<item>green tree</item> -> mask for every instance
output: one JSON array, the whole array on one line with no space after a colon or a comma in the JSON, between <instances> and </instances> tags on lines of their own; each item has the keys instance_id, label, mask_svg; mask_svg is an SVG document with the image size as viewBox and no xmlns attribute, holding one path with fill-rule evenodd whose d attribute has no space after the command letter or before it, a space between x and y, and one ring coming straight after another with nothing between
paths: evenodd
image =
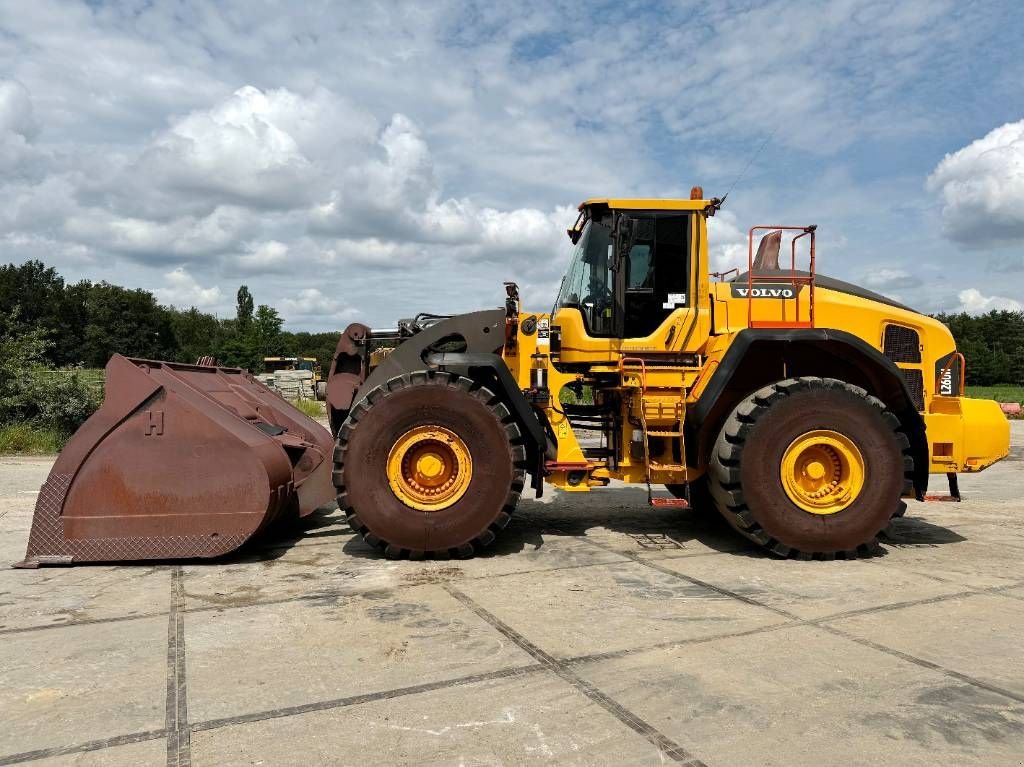
<instances>
[{"instance_id":1,"label":"green tree","mask_svg":"<svg viewBox=\"0 0 1024 767\"><path fill-rule=\"evenodd\" d=\"M86 301L88 319L82 353L84 364L93 367L103 367L113 353L152 359L174 359L178 357L179 350L169 311L158 304L152 294L143 290L129 290L104 282L90 286Z\"/></svg>"},{"instance_id":2,"label":"green tree","mask_svg":"<svg viewBox=\"0 0 1024 767\"><path fill-rule=\"evenodd\" d=\"M260 304L257 309L252 324L252 335L255 346L262 356L274 356L282 354L281 333L283 321L276 310L266 305Z\"/></svg>"},{"instance_id":3,"label":"green tree","mask_svg":"<svg viewBox=\"0 0 1024 767\"><path fill-rule=\"evenodd\" d=\"M225 366L242 368L255 373L261 372L263 367L262 355L255 345L254 339L250 336L241 336L236 334L226 339L221 345L216 355L219 362Z\"/></svg>"},{"instance_id":4,"label":"green tree","mask_svg":"<svg viewBox=\"0 0 1024 767\"><path fill-rule=\"evenodd\" d=\"M45 330L39 327L31 327L21 321L19 305L13 305L9 311L0 314L0 424L20 419L29 405L29 392L25 384L26 372L41 366L48 343Z\"/></svg>"},{"instance_id":5,"label":"green tree","mask_svg":"<svg viewBox=\"0 0 1024 767\"><path fill-rule=\"evenodd\" d=\"M211 314L199 311L195 306L187 310L168 309L173 329L179 349L178 361L193 362L205 355L218 356L219 349L228 335L228 330L224 323Z\"/></svg>"},{"instance_id":6,"label":"green tree","mask_svg":"<svg viewBox=\"0 0 1024 767\"><path fill-rule=\"evenodd\" d=\"M965 313L935 316L949 327L957 343L957 347L965 356L967 363L966 373L967 383L973 385L1024 384L1024 312L994 311L981 315L969 315Z\"/></svg>"},{"instance_id":7,"label":"green tree","mask_svg":"<svg viewBox=\"0 0 1024 767\"><path fill-rule=\"evenodd\" d=\"M45 369L44 355L51 343L45 339L46 331L39 327L32 327L20 321L20 310L16 305L11 312L0 315L0 425L30 421L68 435L80 426L99 405L99 393L89 387L75 371L57 373Z\"/></svg>"},{"instance_id":8,"label":"green tree","mask_svg":"<svg viewBox=\"0 0 1024 767\"><path fill-rule=\"evenodd\" d=\"M240 334L244 335L249 332L253 317L254 301L249 289L246 285L241 285L238 290L236 296L236 314L237 328Z\"/></svg>"},{"instance_id":9,"label":"green tree","mask_svg":"<svg viewBox=\"0 0 1024 767\"><path fill-rule=\"evenodd\" d=\"M85 292L78 286L66 287L63 278L53 269L36 260L19 265L0 265L0 315L12 316L17 306L21 324L27 327L43 329L46 339L51 341L44 354L44 360L54 365L64 365L79 362L85 324Z\"/></svg>"}]
</instances>

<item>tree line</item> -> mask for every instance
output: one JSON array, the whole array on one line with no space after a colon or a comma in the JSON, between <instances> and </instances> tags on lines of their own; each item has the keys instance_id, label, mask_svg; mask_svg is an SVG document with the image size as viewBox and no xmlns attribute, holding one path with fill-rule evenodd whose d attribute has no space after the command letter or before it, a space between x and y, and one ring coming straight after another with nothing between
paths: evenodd
<instances>
[{"instance_id":1,"label":"tree line","mask_svg":"<svg viewBox=\"0 0 1024 767\"><path fill-rule=\"evenodd\" d=\"M193 307L186 310L161 305L151 292L140 289L129 289L105 282L67 282L53 269L38 261L30 261L21 265L0 265L0 317L5 317L5 333L33 333L42 346L34 345L43 363L52 367L82 366L89 368L104 367L112 354L190 363L210 354L222 364L262 372L264 356L316 356L325 371L329 366L340 331L313 333L283 331L283 319L274 307L256 303L247 286L239 286L235 317L221 318Z\"/></svg>"},{"instance_id":2,"label":"tree line","mask_svg":"<svg viewBox=\"0 0 1024 767\"><path fill-rule=\"evenodd\" d=\"M966 363L966 381L968 385L988 386L1002 384L1024 385L1024 312L992 311L982 315L975 316L964 313L956 314L940 314L934 316L949 327L956 341L958 350L965 355Z\"/></svg>"}]
</instances>

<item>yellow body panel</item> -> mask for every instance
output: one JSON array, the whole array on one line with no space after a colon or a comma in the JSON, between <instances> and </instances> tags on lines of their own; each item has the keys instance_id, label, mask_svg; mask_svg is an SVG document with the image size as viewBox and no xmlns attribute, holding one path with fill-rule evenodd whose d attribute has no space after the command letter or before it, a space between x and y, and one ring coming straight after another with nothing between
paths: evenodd
<instances>
[{"instance_id":1,"label":"yellow body panel","mask_svg":"<svg viewBox=\"0 0 1024 767\"><path fill-rule=\"evenodd\" d=\"M786 299L733 297L731 283L709 281L706 215L696 215L697 229L691 240L690 306L674 310L646 337L623 339L589 336L578 308L557 308L553 316L522 312L520 322L530 316L560 330L560 348L556 365L545 357L551 401L545 412L558 439L557 458L549 467L548 481L567 490L585 490L605 483L609 477L640 484L648 479L644 459L635 450L640 423L645 422L649 433L673 434L681 414L698 400L736 336L754 324L807 321L811 313L810 287L793 283L798 297ZM903 370L920 372L931 473L978 471L1009 454L1009 424L994 402L942 395L937 390L936 363L957 351L950 331L938 321L905 308L815 285L813 327L846 331L882 353L886 325L895 324L914 329L920 338L921 363L895 363ZM613 471L603 459L587 460L579 439L559 404L563 387L585 381L592 386L595 398L614 396L621 405L620 457ZM701 476L706 466L680 466L673 459L682 443L674 437L663 437L649 459L654 483L680 483ZM517 349L505 352L506 361L523 390L529 388L534 353L549 354L548 339L519 333ZM600 204L613 209L707 211L710 201L597 198L581 203L580 210ZM627 359L639 357L654 361L641 370Z\"/></svg>"},{"instance_id":2,"label":"yellow body panel","mask_svg":"<svg viewBox=\"0 0 1024 767\"><path fill-rule=\"evenodd\" d=\"M605 205L613 209L648 210L686 210L701 211L708 207L710 201L701 199L659 199L637 198L591 198L580 204L579 209L595 205Z\"/></svg>"},{"instance_id":3,"label":"yellow body panel","mask_svg":"<svg viewBox=\"0 0 1024 767\"><path fill-rule=\"evenodd\" d=\"M930 473L969 472L979 472L1007 455L1010 436L1010 424L995 401L969 398L938 398L933 404L933 411L925 414L930 456Z\"/></svg>"}]
</instances>

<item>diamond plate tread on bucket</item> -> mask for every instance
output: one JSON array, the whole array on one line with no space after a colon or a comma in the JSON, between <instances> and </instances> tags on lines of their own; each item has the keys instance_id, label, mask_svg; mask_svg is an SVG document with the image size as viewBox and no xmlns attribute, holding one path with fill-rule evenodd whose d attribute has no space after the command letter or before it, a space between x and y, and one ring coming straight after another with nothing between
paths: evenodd
<instances>
[{"instance_id":1,"label":"diamond plate tread on bucket","mask_svg":"<svg viewBox=\"0 0 1024 767\"><path fill-rule=\"evenodd\" d=\"M243 370L137 359L114 355L106 366L105 402L70 439L54 465L38 496L25 560L17 567L94 562L217 557L232 551L277 520L304 516L335 499L331 479L333 440L328 430L290 405Z\"/></svg>"}]
</instances>

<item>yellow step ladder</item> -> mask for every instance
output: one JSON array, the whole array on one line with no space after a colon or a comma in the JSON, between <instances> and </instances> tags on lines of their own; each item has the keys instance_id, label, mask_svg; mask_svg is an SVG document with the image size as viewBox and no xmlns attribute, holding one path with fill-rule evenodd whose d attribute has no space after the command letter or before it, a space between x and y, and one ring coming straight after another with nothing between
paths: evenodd
<instances>
[{"instance_id":1,"label":"yellow step ladder","mask_svg":"<svg viewBox=\"0 0 1024 767\"><path fill-rule=\"evenodd\" d=\"M679 400L675 407L676 422L679 430L649 430L647 426L646 402L644 397L646 388L646 362L640 358L622 357L619 362L620 387L625 388L633 388L639 392L640 400L638 410L640 419L645 476L647 491L648 505L657 508L679 508L684 509L690 507L688 474L686 463L685 438L683 431L685 420L685 391L681 391ZM653 470L664 471L683 471L686 498L666 498L653 496L651 475ZM681 464L651 463L648 442L649 437L659 437L679 440Z\"/></svg>"}]
</instances>

